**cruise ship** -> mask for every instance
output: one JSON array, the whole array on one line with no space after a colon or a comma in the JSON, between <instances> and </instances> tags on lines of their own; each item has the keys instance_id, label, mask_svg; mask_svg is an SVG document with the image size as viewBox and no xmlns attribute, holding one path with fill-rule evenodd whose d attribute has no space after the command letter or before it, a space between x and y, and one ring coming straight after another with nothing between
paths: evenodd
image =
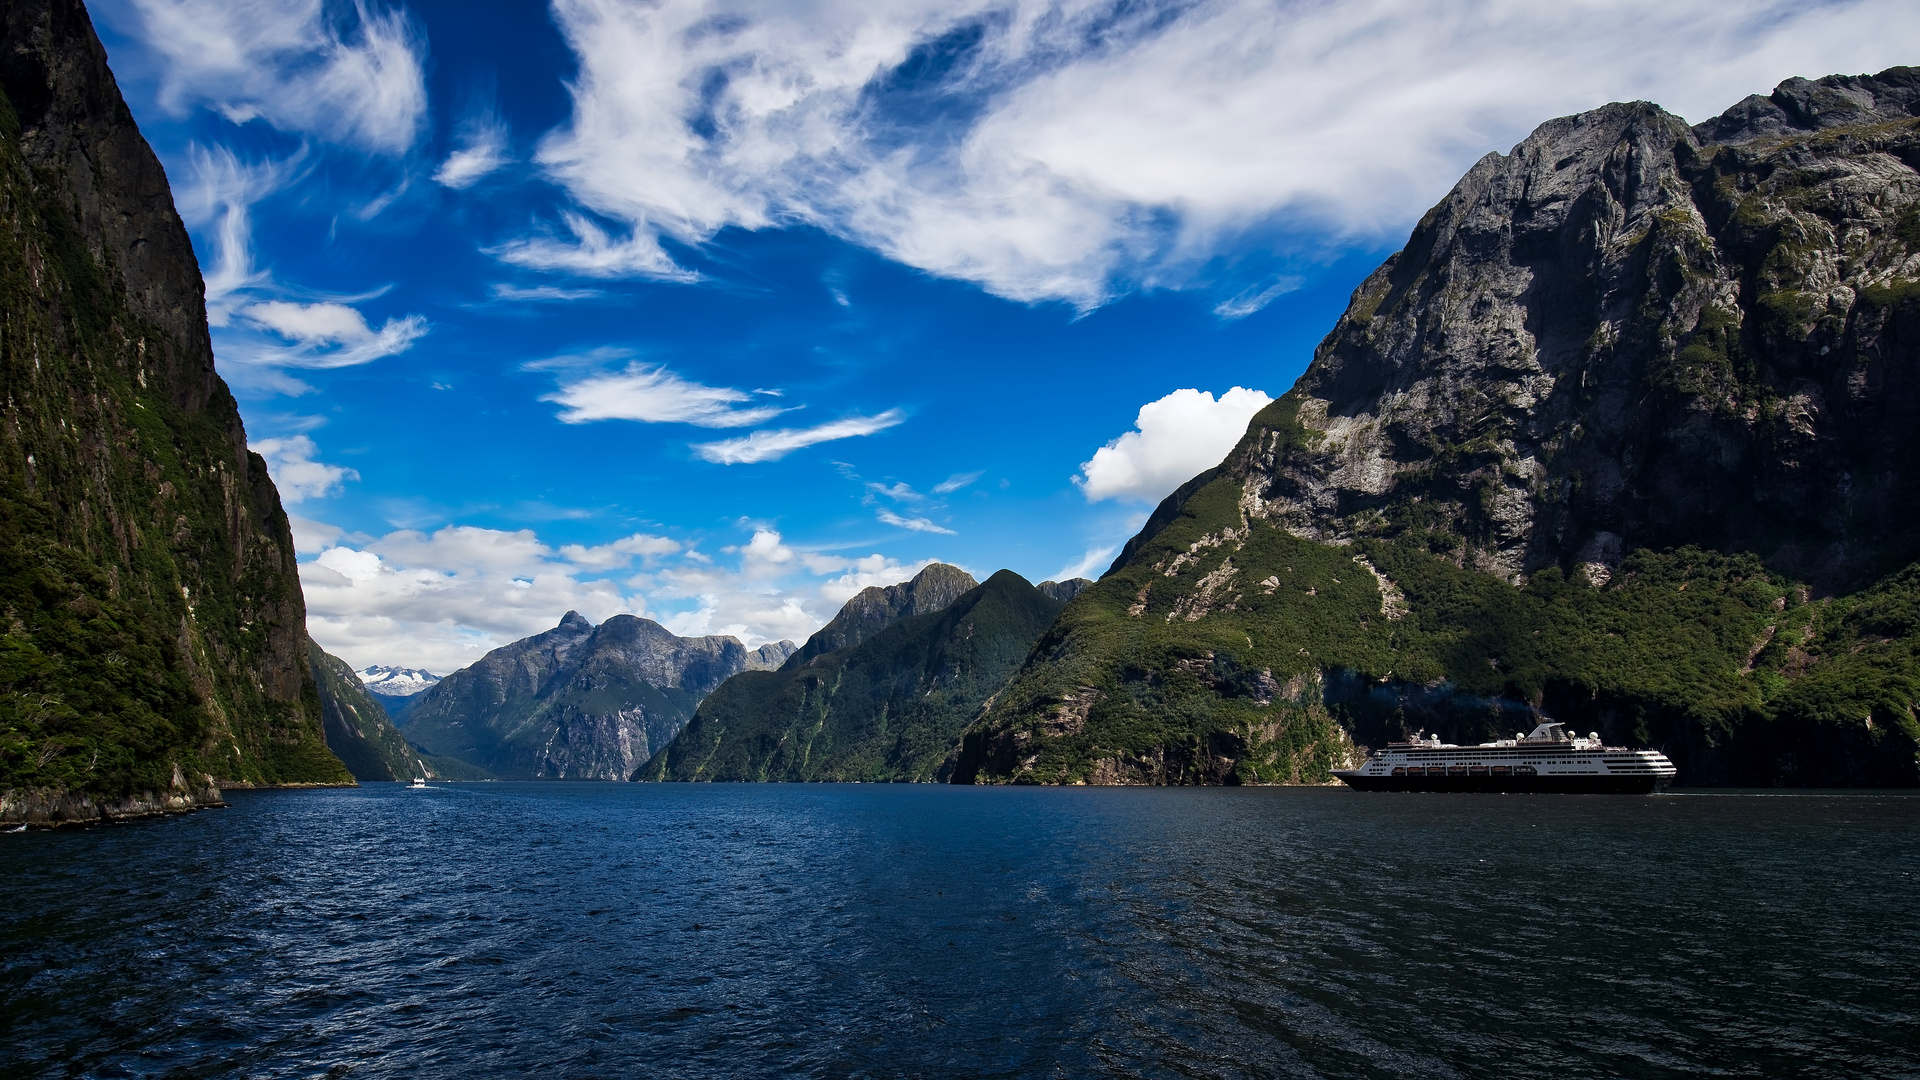
<instances>
[{"instance_id":1,"label":"cruise ship","mask_svg":"<svg viewBox=\"0 0 1920 1080\"><path fill-rule=\"evenodd\" d=\"M1529 734L1472 746L1448 744L1421 734L1408 741L1389 743L1384 750L1372 753L1359 769L1334 771L1334 775L1355 789L1379 791L1429 791L1648 794L1664 791L1678 771L1662 752L1604 746L1597 733L1584 738L1569 736L1561 722L1542 722Z\"/></svg>"}]
</instances>

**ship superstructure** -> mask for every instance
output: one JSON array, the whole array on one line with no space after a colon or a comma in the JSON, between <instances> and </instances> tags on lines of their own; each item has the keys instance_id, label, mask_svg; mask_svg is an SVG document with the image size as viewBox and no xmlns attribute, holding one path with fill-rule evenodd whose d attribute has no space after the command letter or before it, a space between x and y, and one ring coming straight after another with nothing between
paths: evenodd
<instances>
[{"instance_id":1,"label":"ship superstructure","mask_svg":"<svg viewBox=\"0 0 1920 1080\"><path fill-rule=\"evenodd\" d=\"M1371 754L1365 765L1353 770L1336 770L1334 775L1358 790L1649 794L1665 790L1677 772L1671 761L1659 751L1605 746L1597 733L1584 738L1568 735L1562 723L1549 721L1539 724L1531 733L1472 746L1448 744L1421 734Z\"/></svg>"}]
</instances>

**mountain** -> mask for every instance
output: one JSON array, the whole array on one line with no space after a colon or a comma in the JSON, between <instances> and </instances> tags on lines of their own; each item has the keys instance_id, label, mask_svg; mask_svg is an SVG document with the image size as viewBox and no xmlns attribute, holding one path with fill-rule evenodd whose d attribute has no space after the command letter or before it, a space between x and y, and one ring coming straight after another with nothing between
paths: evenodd
<instances>
[{"instance_id":1,"label":"mountain","mask_svg":"<svg viewBox=\"0 0 1920 1080\"><path fill-rule=\"evenodd\" d=\"M728 680L704 701L681 734L634 777L654 780L930 781L968 722L1016 669L1065 604L1005 569L955 596L951 587L971 578L955 568L933 563L910 583L860 594L779 671L743 673ZM893 599L894 618L876 626L873 592ZM849 637L844 628L857 622L866 631L851 643L827 650L817 646Z\"/></svg>"},{"instance_id":2,"label":"mountain","mask_svg":"<svg viewBox=\"0 0 1920 1080\"><path fill-rule=\"evenodd\" d=\"M1352 735L1372 744L1421 726L1461 743L1524 729L1537 709L1614 741L1659 747L1680 765L1680 784L1916 784L1920 654L1920 332L1920 72L1901 67L1873 76L1794 79L1694 128L1649 103L1618 104L1544 124L1509 154L1486 156L1419 222L1406 247L1367 278L1295 387L1256 417L1228 459L1167 498L1098 584L1073 602L955 756L955 779L1183 783L1325 778Z\"/></svg>"},{"instance_id":3,"label":"mountain","mask_svg":"<svg viewBox=\"0 0 1920 1080\"><path fill-rule=\"evenodd\" d=\"M374 665L353 673L369 692L384 697L408 697L424 691L440 681L440 677L426 670Z\"/></svg>"},{"instance_id":4,"label":"mountain","mask_svg":"<svg viewBox=\"0 0 1920 1080\"><path fill-rule=\"evenodd\" d=\"M287 519L262 458L250 452L235 401L213 366L201 274L160 164L134 124L80 0L16 0L0 8L0 229L0 377L6 395L0 440L0 820L61 820L133 815L219 803L219 786L353 782L323 741L321 705L306 654L304 606Z\"/></svg>"},{"instance_id":5,"label":"mountain","mask_svg":"<svg viewBox=\"0 0 1920 1080\"><path fill-rule=\"evenodd\" d=\"M931 563L907 582L886 586L868 586L846 602L834 618L812 636L789 663L803 664L820 655L854 646L901 618L944 609L979 583L960 568L941 563Z\"/></svg>"},{"instance_id":6,"label":"mountain","mask_svg":"<svg viewBox=\"0 0 1920 1080\"><path fill-rule=\"evenodd\" d=\"M681 639L653 621L629 615L616 615L597 627L575 612L568 612L556 628L493 651L471 666L451 674L420 694L401 721L403 734L446 771L439 758L455 759L501 779L624 779L674 737L706 695L735 673L777 667L796 651L791 641L749 650L730 635Z\"/></svg>"},{"instance_id":7,"label":"mountain","mask_svg":"<svg viewBox=\"0 0 1920 1080\"><path fill-rule=\"evenodd\" d=\"M412 669L376 665L354 672L357 678L395 723L403 721L420 701L422 692L439 682L440 677L422 669Z\"/></svg>"},{"instance_id":8,"label":"mountain","mask_svg":"<svg viewBox=\"0 0 1920 1080\"><path fill-rule=\"evenodd\" d=\"M325 738L329 747L358 781L400 781L420 777L434 777L435 771L421 759L400 734L375 695L369 692L356 672L343 661L326 653L309 638L308 653L322 708Z\"/></svg>"},{"instance_id":9,"label":"mountain","mask_svg":"<svg viewBox=\"0 0 1920 1080\"><path fill-rule=\"evenodd\" d=\"M1077 577L1064 582L1045 581L1035 586L1041 593L1064 604L1095 583L1087 579Z\"/></svg>"}]
</instances>

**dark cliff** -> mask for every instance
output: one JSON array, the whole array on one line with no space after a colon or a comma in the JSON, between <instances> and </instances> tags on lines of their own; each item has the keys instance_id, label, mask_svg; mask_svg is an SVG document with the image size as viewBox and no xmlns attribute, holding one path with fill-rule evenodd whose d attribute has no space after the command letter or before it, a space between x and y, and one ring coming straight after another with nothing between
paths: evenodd
<instances>
[{"instance_id":1,"label":"dark cliff","mask_svg":"<svg viewBox=\"0 0 1920 1080\"><path fill-rule=\"evenodd\" d=\"M1463 741L1508 731L1539 709L1616 741L1658 745L1681 765L1680 783L1914 784L1920 686L1920 514L1920 200L1920 72L1896 68L1876 76L1792 80L1694 128L1649 103L1617 104L1543 125L1508 155L1488 155L1418 224L1406 246L1365 281L1295 387L1258 416L1228 459L1170 496L1099 584L1072 604L986 718L969 731L960 775L1002 780L1196 783L1324 778L1351 735L1372 743L1421 725Z\"/></svg>"},{"instance_id":2,"label":"dark cliff","mask_svg":"<svg viewBox=\"0 0 1920 1080\"><path fill-rule=\"evenodd\" d=\"M1019 666L1034 642L1060 612L1063 602L1005 569L955 596L947 588L966 574L936 563L907 585L867 590L846 605L870 630L853 643L829 650L815 646L839 638L849 620L835 618L779 671L743 673L730 679L706 699L675 740L634 776L646 780L791 781L923 781L932 780L964 727ZM914 609L875 626L873 596L896 598L895 611Z\"/></svg>"},{"instance_id":3,"label":"dark cliff","mask_svg":"<svg viewBox=\"0 0 1920 1080\"><path fill-rule=\"evenodd\" d=\"M624 779L674 738L702 699L733 674L776 666L791 656L793 645L784 642L750 650L732 636L680 638L651 620L619 614L597 627L570 611L556 628L493 651L474 664L450 675L423 693L401 721L405 737L432 755L456 759L505 779Z\"/></svg>"},{"instance_id":4,"label":"dark cliff","mask_svg":"<svg viewBox=\"0 0 1920 1080\"><path fill-rule=\"evenodd\" d=\"M163 172L121 98L83 6L72 0L24 0L5 6L0 47L0 364L6 407L0 431L0 783L0 819L135 813L217 801L217 785L352 782L322 741L320 705L305 653L304 611L287 520L261 458L249 452L236 404L214 369L199 271Z\"/></svg>"}]
</instances>

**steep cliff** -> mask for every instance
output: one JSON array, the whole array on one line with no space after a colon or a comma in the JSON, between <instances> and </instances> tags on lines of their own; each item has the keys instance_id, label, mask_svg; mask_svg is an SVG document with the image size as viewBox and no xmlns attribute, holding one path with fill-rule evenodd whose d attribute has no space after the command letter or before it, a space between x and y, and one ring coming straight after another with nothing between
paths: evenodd
<instances>
[{"instance_id":1,"label":"steep cliff","mask_svg":"<svg viewBox=\"0 0 1920 1080\"><path fill-rule=\"evenodd\" d=\"M417 777L434 778L436 772L420 758L395 727L379 698L367 689L350 666L327 653L309 638L308 653L322 708L324 735L328 746L358 781L405 781Z\"/></svg>"},{"instance_id":2,"label":"steep cliff","mask_svg":"<svg viewBox=\"0 0 1920 1080\"><path fill-rule=\"evenodd\" d=\"M1920 516L1920 198L1920 72L1896 68L1878 75L1790 81L1694 128L1649 103L1617 104L1543 125L1508 155L1488 155L1421 221L1405 247L1365 281L1295 387L1258 416L1229 458L1168 498L1097 586L1070 606L1022 674L968 736L957 775L985 779L1199 782L1323 777L1349 730L1368 742L1423 725L1460 740L1510 731L1532 709L1673 755L1684 783L1914 784L1920 671L1914 664Z\"/></svg>"},{"instance_id":3,"label":"steep cliff","mask_svg":"<svg viewBox=\"0 0 1920 1080\"><path fill-rule=\"evenodd\" d=\"M75 0L19 0L0 13L0 377L6 395L0 446L0 820L113 816L216 802L218 785L352 782L322 740L320 705L305 653L304 608L287 521L261 458L249 452L237 407L214 369L199 270L163 173L121 98L84 8Z\"/></svg>"},{"instance_id":4,"label":"steep cliff","mask_svg":"<svg viewBox=\"0 0 1920 1080\"><path fill-rule=\"evenodd\" d=\"M557 628L498 649L425 690L401 723L405 737L430 754L461 761L502 779L626 779L680 731L702 698L735 673L778 666L795 651L791 642L782 642L751 651L730 635L680 639L653 621L628 615L615 616L596 628L577 612L568 612Z\"/></svg>"},{"instance_id":5,"label":"steep cliff","mask_svg":"<svg viewBox=\"0 0 1920 1080\"><path fill-rule=\"evenodd\" d=\"M856 643L833 649L816 649L823 635L838 635L847 623L837 617L777 672L748 672L731 678L705 700L680 735L634 777L647 780L924 781L932 779L963 728L1015 670L1064 604L1010 571L1000 571L984 583L950 597L947 586L967 575L936 563L904 586L892 586L883 594L910 600L894 610L913 609L864 634ZM869 589L847 604L861 620L874 613Z\"/></svg>"}]
</instances>

